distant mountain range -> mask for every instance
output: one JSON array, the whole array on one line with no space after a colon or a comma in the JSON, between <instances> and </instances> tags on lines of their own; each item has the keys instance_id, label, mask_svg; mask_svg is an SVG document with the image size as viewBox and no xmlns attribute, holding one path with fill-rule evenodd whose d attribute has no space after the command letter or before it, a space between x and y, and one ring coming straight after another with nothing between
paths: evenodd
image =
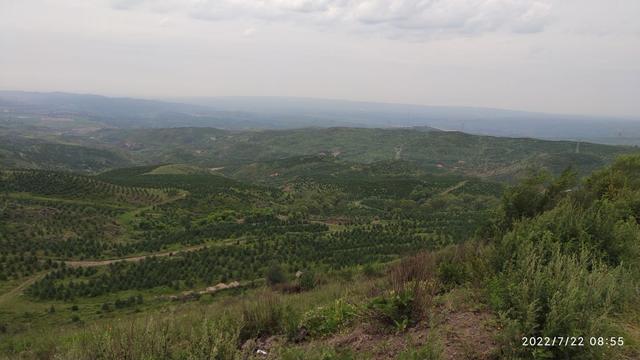
<instances>
[{"instance_id":1,"label":"distant mountain range","mask_svg":"<svg viewBox=\"0 0 640 360\"><path fill-rule=\"evenodd\" d=\"M261 129L286 129L310 127L429 127L485 135L550 139L580 140L603 143L636 145L640 144L640 120L589 116L551 114L487 108L426 106L299 98L267 97L240 97L178 98L162 100L149 100L63 93L47 93L0 91L0 126L6 126L35 117L80 119L94 122L91 126L121 128L211 127L232 130Z\"/></svg>"}]
</instances>

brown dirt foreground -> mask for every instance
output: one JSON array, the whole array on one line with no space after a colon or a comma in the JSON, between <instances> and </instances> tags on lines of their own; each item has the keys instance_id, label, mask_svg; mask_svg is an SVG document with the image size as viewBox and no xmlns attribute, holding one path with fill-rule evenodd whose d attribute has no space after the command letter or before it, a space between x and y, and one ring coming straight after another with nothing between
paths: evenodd
<instances>
[{"instance_id":1,"label":"brown dirt foreground","mask_svg":"<svg viewBox=\"0 0 640 360\"><path fill-rule=\"evenodd\" d=\"M400 353L410 348L420 348L428 342L431 332L435 331L443 349L443 359L454 360L462 359L475 360L484 360L497 359L498 344L495 339L498 330L495 324L495 317L490 313L484 310L468 310L452 311L440 306L434 313L433 328L423 322L401 334L386 334L376 333L372 326L365 324L361 324L342 333L326 339L310 341L299 345L306 348L313 348L324 345L338 349L349 349L360 358L379 360L396 359ZM256 356L256 358L271 359L276 359L275 348L282 344L282 340L272 337L258 342L252 345L267 352L264 357Z\"/></svg>"}]
</instances>

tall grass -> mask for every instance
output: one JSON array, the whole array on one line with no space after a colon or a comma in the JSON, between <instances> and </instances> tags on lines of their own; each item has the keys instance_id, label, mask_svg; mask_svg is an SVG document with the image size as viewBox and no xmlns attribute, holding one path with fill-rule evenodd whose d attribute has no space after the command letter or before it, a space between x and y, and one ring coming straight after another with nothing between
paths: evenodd
<instances>
[{"instance_id":1,"label":"tall grass","mask_svg":"<svg viewBox=\"0 0 640 360\"><path fill-rule=\"evenodd\" d=\"M55 356L56 359L90 360L155 359L234 359L239 358L239 330L240 324L227 315L218 318L203 318L197 326L190 328L185 326L172 317L165 317L161 320L151 317L144 320L137 320L120 323L114 323L106 327L93 327L81 333L74 341L72 347L65 352Z\"/></svg>"}]
</instances>

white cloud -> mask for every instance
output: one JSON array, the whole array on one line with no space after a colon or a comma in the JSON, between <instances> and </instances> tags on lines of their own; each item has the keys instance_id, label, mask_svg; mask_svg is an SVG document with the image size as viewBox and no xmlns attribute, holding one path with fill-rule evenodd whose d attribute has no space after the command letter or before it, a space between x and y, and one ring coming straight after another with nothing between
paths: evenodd
<instances>
[{"instance_id":1,"label":"white cloud","mask_svg":"<svg viewBox=\"0 0 640 360\"><path fill-rule=\"evenodd\" d=\"M500 31L516 33L541 32L548 21L551 8L550 0L355 0L166 0L112 0L112 5L119 9L147 8L158 11L158 9L179 8L194 18L211 21L219 21L239 18L272 21L285 21L297 23L318 25L336 28L342 27L359 31L379 31L391 33L396 36L404 33L413 34L477 34Z\"/></svg>"},{"instance_id":2,"label":"white cloud","mask_svg":"<svg viewBox=\"0 0 640 360\"><path fill-rule=\"evenodd\" d=\"M243 36L248 37L249 37L253 36L256 31L256 29L252 27L248 28L243 31Z\"/></svg>"}]
</instances>

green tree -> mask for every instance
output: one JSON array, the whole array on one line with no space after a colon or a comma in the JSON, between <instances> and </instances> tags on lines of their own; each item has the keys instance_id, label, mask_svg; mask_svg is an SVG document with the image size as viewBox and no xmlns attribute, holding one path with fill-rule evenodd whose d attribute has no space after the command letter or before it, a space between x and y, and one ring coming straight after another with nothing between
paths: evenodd
<instances>
[{"instance_id":1,"label":"green tree","mask_svg":"<svg viewBox=\"0 0 640 360\"><path fill-rule=\"evenodd\" d=\"M273 265L267 270L266 274L265 279L266 277L267 284L272 285L283 283L286 281L286 277L280 265Z\"/></svg>"}]
</instances>

